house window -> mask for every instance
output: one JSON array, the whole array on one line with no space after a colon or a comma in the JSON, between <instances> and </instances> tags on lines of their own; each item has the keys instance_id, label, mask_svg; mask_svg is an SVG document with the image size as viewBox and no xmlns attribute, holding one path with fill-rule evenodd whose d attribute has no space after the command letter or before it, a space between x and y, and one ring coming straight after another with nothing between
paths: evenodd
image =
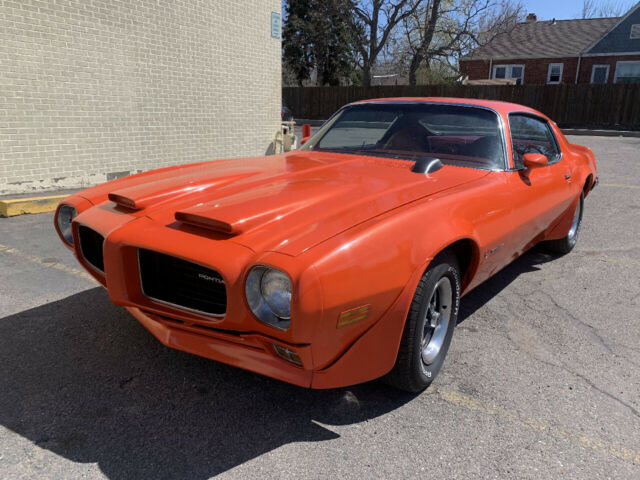
<instances>
[{"instance_id":1,"label":"house window","mask_svg":"<svg viewBox=\"0 0 640 480\"><path fill-rule=\"evenodd\" d=\"M631 26L630 35L630 39L640 39L640 24L634 24Z\"/></svg>"},{"instance_id":2,"label":"house window","mask_svg":"<svg viewBox=\"0 0 640 480\"><path fill-rule=\"evenodd\" d=\"M616 63L616 68L614 80L614 83L640 83L640 61L620 61Z\"/></svg>"},{"instance_id":3,"label":"house window","mask_svg":"<svg viewBox=\"0 0 640 480\"><path fill-rule=\"evenodd\" d=\"M523 84L524 74L524 65L495 65L493 72L493 79L509 79L511 78L516 79L516 84L520 85Z\"/></svg>"},{"instance_id":4,"label":"house window","mask_svg":"<svg viewBox=\"0 0 640 480\"><path fill-rule=\"evenodd\" d=\"M592 69L591 80L591 84L604 84L608 82L609 72L609 65L593 65Z\"/></svg>"},{"instance_id":5,"label":"house window","mask_svg":"<svg viewBox=\"0 0 640 480\"><path fill-rule=\"evenodd\" d=\"M554 63L550 64L549 63L547 79L547 84L558 84L562 82L563 64L561 63Z\"/></svg>"}]
</instances>

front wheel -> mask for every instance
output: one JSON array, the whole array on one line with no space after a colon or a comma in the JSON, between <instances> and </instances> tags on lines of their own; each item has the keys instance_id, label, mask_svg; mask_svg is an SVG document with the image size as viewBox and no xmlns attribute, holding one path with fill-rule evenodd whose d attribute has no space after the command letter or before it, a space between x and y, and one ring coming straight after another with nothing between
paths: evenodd
<instances>
[{"instance_id":1,"label":"front wheel","mask_svg":"<svg viewBox=\"0 0 640 480\"><path fill-rule=\"evenodd\" d=\"M581 193L575 210L570 229L567 235L560 239L544 242L544 247L550 251L562 255L569 253L576 245L580 231L582 222L584 199L584 194Z\"/></svg>"},{"instance_id":2,"label":"front wheel","mask_svg":"<svg viewBox=\"0 0 640 480\"><path fill-rule=\"evenodd\" d=\"M418 392L430 385L440 371L449 348L457 320L460 297L460 278L456 256L447 252L436 257L422 277L415 292L405 325L396 363L385 379L390 385L406 391Z\"/></svg>"}]
</instances>

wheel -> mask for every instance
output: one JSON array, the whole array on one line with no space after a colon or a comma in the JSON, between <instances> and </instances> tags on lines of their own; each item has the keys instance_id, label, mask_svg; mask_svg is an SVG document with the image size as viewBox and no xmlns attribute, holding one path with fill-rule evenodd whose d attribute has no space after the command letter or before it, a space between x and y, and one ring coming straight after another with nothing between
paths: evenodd
<instances>
[{"instance_id":1,"label":"wheel","mask_svg":"<svg viewBox=\"0 0 640 480\"><path fill-rule=\"evenodd\" d=\"M550 251L561 255L569 253L574 247L578 239L582 221L584 197L583 193L581 193L574 215L568 235L560 239L544 242L544 247Z\"/></svg>"},{"instance_id":2,"label":"wheel","mask_svg":"<svg viewBox=\"0 0 640 480\"><path fill-rule=\"evenodd\" d=\"M413 392L419 392L429 386L441 369L450 344L457 321L460 297L460 277L456 257L447 252L435 258L421 279L414 295L405 325L396 363L385 379L388 384L400 389Z\"/></svg>"}]
</instances>

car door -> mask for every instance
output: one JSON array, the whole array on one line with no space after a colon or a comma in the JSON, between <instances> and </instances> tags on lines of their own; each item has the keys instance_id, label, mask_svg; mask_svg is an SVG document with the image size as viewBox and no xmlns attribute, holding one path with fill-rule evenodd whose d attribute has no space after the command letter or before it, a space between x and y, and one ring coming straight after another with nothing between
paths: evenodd
<instances>
[{"instance_id":1,"label":"car door","mask_svg":"<svg viewBox=\"0 0 640 480\"><path fill-rule=\"evenodd\" d=\"M564 159L558 142L548 121L536 115L525 113L511 113L509 117L509 122L515 171L510 172L508 181L512 204L511 216L512 228L512 238L511 245L518 254L530 246L531 241L553 224L570 205L572 198L572 190L570 186L571 170L568 159ZM546 156L548 161L547 165L531 168L525 168L522 156L527 153L540 153Z\"/></svg>"}]
</instances>

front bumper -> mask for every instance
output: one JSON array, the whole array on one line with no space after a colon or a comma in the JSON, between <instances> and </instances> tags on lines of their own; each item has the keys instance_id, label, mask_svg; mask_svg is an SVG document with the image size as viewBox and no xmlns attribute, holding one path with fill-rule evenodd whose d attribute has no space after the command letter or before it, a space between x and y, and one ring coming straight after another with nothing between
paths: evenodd
<instances>
[{"instance_id":1,"label":"front bumper","mask_svg":"<svg viewBox=\"0 0 640 480\"><path fill-rule=\"evenodd\" d=\"M172 348L244 369L303 387L311 388L312 378L312 371L295 365L277 356L273 345L276 344L293 349L298 353L304 365L311 365L311 346L292 346L261 334L230 333L210 328L204 328L197 324L188 324L133 307L127 307L128 311L163 344Z\"/></svg>"},{"instance_id":2,"label":"front bumper","mask_svg":"<svg viewBox=\"0 0 640 480\"><path fill-rule=\"evenodd\" d=\"M336 361L326 368L314 370L308 368L312 360L312 345L290 345L261 334L239 334L208 329L204 331L199 327L178 324L161 316L132 307L127 307L128 311L163 344L169 347L217 361L306 388L323 389L344 387L373 380L387 374L394 366L406 311L399 301L385 317L375 324L345 351ZM292 364L276 355L273 343L296 350L303 363L303 367Z\"/></svg>"}]
</instances>

